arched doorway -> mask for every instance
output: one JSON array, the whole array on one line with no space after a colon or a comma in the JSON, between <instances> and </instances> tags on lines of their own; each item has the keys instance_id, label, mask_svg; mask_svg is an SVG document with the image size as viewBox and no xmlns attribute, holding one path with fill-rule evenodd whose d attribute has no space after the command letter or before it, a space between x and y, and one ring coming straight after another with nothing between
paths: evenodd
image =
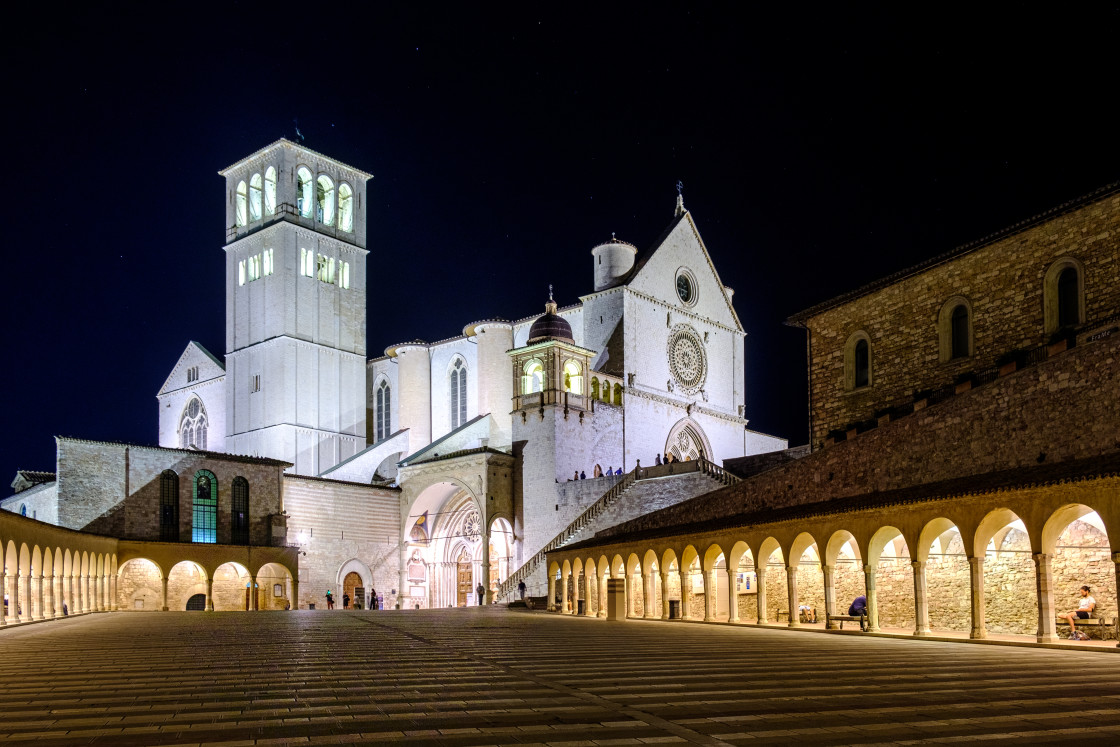
<instances>
[{"instance_id":1,"label":"arched doorway","mask_svg":"<svg viewBox=\"0 0 1120 747\"><path fill-rule=\"evenodd\" d=\"M348 572L342 582L343 594L342 600L344 608L352 608L359 609L365 592L361 576L355 572Z\"/></svg>"},{"instance_id":2,"label":"arched doorway","mask_svg":"<svg viewBox=\"0 0 1120 747\"><path fill-rule=\"evenodd\" d=\"M692 418L684 418L676 423L669 432L664 449L666 455L671 454L676 461L689 461L703 458L709 460L713 457L710 444L702 428Z\"/></svg>"},{"instance_id":3,"label":"arched doorway","mask_svg":"<svg viewBox=\"0 0 1120 747\"><path fill-rule=\"evenodd\" d=\"M462 607L467 606L471 597L472 590L472 558L466 547L462 547L456 559L457 575L457 606Z\"/></svg>"},{"instance_id":4,"label":"arched doorway","mask_svg":"<svg viewBox=\"0 0 1120 747\"><path fill-rule=\"evenodd\" d=\"M194 594L187 600L185 608L186 611L205 611L206 603L206 595L201 593L199 594Z\"/></svg>"}]
</instances>

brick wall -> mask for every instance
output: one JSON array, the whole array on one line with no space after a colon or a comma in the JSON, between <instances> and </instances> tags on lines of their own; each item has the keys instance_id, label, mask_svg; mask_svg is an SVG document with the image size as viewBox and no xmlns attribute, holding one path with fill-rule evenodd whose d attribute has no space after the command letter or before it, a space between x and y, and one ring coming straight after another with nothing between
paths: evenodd
<instances>
[{"instance_id":1,"label":"brick wall","mask_svg":"<svg viewBox=\"0 0 1120 747\"><path fill-rule=\"evenodd\" d=\"M830 431L872 418L877 410L911 401L913 392L953 385L961 375L991 367L1004 355L1015 350L1036 347L1050 340L1044 329L1043 280L1048 269L1058 259L1071 256L1084 264L1085 317L1090 324L1118 313L1120 299L1120 194L1114 194L843 304L811 316L805 321L810 337L811 442L818 447ZM971 303L974 356L941 363L937 320L945 302L960 295ZM872 385L849 393L844 388L844 347L850 336L861 329L870 336Z\"/></svg>"}]
</instances>

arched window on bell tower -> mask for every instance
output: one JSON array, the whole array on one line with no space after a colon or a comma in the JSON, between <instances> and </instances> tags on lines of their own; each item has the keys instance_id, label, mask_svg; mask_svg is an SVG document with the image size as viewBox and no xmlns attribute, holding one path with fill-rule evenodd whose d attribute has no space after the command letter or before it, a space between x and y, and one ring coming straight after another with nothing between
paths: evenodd
<instances>
[{"instance_id":1,"label":"arched window on bell tower","mask_svg":"<svg viewBox=\"0 0 1120 747\"><path fill-rule=\"evenodd\" d=\"M375 431L375 442L379 442L390 436L391 426L391 389L387 380L382 380L376 390L375 417L376 426Z\"/></svg>"},{"instance_id":2,"label":"arched window on bell tower","mask_svg":"<svg viewBox=\"0 0 1120 747\"><path fill-rule=\"evenodd\" d=\"M450 403L450 417L452 431L467 422L467 370L462 358L457 358L452 367L449 377Z\"/></svg>"}]
</instances>

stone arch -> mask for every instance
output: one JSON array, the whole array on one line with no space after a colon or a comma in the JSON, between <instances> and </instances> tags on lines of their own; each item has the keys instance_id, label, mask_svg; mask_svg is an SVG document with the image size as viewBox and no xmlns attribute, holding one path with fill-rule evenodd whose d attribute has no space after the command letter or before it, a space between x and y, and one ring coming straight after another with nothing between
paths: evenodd
<instances>
[{"instance_id":1,"label":"stone arch","mask_svg":"<svg viewBox=\"0 0 1120 747\"><path fill-rule=\"evenodd\" d=\"M968 632L970 627L970 590L968 554L964 537L957 523L948 517L941 516L928 520L921 530L914 552L924 574L928 625L929 630L945 630ZM919 620L916 625L919 634L926 632L922 628L923 621Z\"/></svg>"},{"instance_id":2,"label":"stone arch","mask_svg":"<svg viewBox=\"0 0 1120 747\"><path fill-rule=\"evenodd\" d=\"M181 611L187 609L187 603L192 597L201 594L208 598L208 581L210 576L205 568L198 563L190 560L183 560L172 566L167 572L168 591L167 598L167 609ZM214 609L209 604L207 609Z\"/></svg>"},{"instance_id":3,"label":"stone arch","mask_svg":"<svg viewBox=\"0 0 1120 747\"><path fill-rule=\"evenodd\" d=\"M945 363L954 359L971 357L974 353L974 318L971 304L968 298L960 295L956 295L948 299L942 306L938 316L937 325L940 362ZM954 315L957 309L963 307L966 317L967 328L965 332L964 349L959 355L954 356Z\"/></svg>"},{"instance_id":4,"label":"stone arch","mask_svg":"<svg viewBox=\"0 0 1120 747\"><path fill-rule=\"evenodd\" d=\"M870 569L874 586L867 589L868 605L872 630L876 630L881 626L914 630L916 623L915 617L914 580L911 557L912 553L901 530L893 526L881 526L872 536L868 543L866 567Z\"/></svg>"},{"instance_id":5,"label":"stone arch","mask_svg":"<svg viewBox=\"0 0 1120 747\"><path fill-rule=\"evenodd\" d=\"M671 428L666 438L664 449L665 454L672 453L677 461L704 459L711 461L714 453L709 439L700 424L689 416L677 421Z\"/></svg>"},{"instance_id":6,"label":"stone arch","mask_svg":"<svg viewBox=\"0 0 1120 747\"><path fill-rule=\"evenodd\" d=\"M974 562L979 571L979 578L974 578L973 583L976 600L973 611L973 637L985 638L988 630L998 633L1022 634L1037 633L1038 612L1033 540L1019 516L1009 508L1002 507L990 511L978 525L973 542Z\"/></svg>"},{"instance_id":7,"label":"stone arch","mask_svg":"<svg viewBox=\"0 0 1120 747\"><path fill-rule=\"evenodd\" d=\"M1065 256L1054 261L1045 272L1043 279L1044 330L1046 334L1054 334L1062 329L1060 309L1060 280L1063 272L1070 269L1076 272L1076 300L1077 321L1070 326L1086 322L1085 295L1085 269L1082 261L1072 256Z\"/></svg>"},{"instance_id":8,"label":"stone arch","mask_svg":"<svg viewBox=\"0 0 1120 747\"><path fill-rule=\"evenodd\" d=\"M789 623L792 628L804 623L816 623L818 619L823 619L826 604L822 557L819 543L811 533L804 531L797 535L791 543L787 559L787 575Z\"/></svg>"},{"instance_id":9,"label":"stone arch","mask_svg":"<svg viewBox=\"0 0 1120 747\"><path fill-rule=\"evenodd\" d=\"M166 607L163 596L163 587L164 571L157 562L147 558L138 557L127 560L117 569L117 605L122 610L145 611L160 611Z\"/></svg>"},{"instance_id":10,"label":"stone arch","mask_svg":"<svg viewBox=\"0 0 1120 747\"><path fill-rule=\"evenodd\" d=\"M247 568L239 562L227 561L214 568L211 576L210 605L208 609L219 611L247 611L252 609L252 595L260 591L252 586L252 576Z\"/></svg>"},{"instance_id":11,"label":"stone arch","mask_svg":"<svg viewBox=\"0 0 1120 747\"><path fill-rule=\"evenodd\" d=\"M1040 616L1040 640L1054 640L1047 625L1059 611L1063 613L1077 608L1080 598L1080 586L1090 586L1090 593L1096 602L1093 618L1116 619L1118 605L1116 572L1112 557L1117 548L1100 514L1086 504L1068 504L1058 508L1047 518L1042 531L1041 555L1037 557L1036 570L1050 574L1050 583L1040 585L1046 592L1039 601L1042 605Z\"/></svg>"},{"instance_id":12,"label":"stone arch","mask_svg":"<svg viewBox=\"0 0 1120 747\"><path fill-rule=\"evenodd\" d=\"M373 588L373 575L368 565L357 558L350 558L340 565L336 573L335 585L338 590L337 603L341 606L343 594L347 594L346 578L352 573L359 577L361 583L356 585L363 589L361 604L366 605L366 597ZM356 599L355 595L350 593L352 600Z\"/></svg>"},{"instance_id":13,"label":"stone arch","mask_svg":"<svg viewBox=\"0 0 1120 747\"><path fill-rule=\"evenodd\" d=\"M256 571L256 576L259 587L259 610L287 610L293 608L294 577L290 569L282 563L271 562L262 564Z\"/></svg>"},{"instance_id":14,"label":"stone arch","mask_svg":"<svg viewBox=\"0 0 1120 747\"><path fill-rule=\"evenodd\" d=\"M865 330L861 329L852 333L845 343L844 348L843 382L845 391L851 391L874 385L874 356L871 338ZM866 362L857 360L860 343L864 343L866 347ZM857 372L857 367L861 369L865 363L866 370ZM865 373L866 381L861 378Z\"/></svg>"}]
</instances>

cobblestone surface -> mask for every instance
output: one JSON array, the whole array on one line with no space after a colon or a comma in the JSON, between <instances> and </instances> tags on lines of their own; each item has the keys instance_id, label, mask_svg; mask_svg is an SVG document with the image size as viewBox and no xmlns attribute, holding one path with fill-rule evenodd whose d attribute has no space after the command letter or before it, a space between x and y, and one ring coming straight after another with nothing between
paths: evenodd
<instances>
[{"instance_id":1,"label":"cobblestone surface","mask_svg":"<svg viewBox=\"0 0 1120 747\"><path fill-rule=\"evenodd\" d=\"M709 744L906 744L1012 740L1017 744L1120 743L1120 659L1109 653L1033 649L639 621L609 622L491 608L458 610L391 612L127 613L94 615L0 631L0 739L51 744L321 744L391 742L457 745L529 743L557 745L690 743Z\"/></svg>"}]
</instances>

